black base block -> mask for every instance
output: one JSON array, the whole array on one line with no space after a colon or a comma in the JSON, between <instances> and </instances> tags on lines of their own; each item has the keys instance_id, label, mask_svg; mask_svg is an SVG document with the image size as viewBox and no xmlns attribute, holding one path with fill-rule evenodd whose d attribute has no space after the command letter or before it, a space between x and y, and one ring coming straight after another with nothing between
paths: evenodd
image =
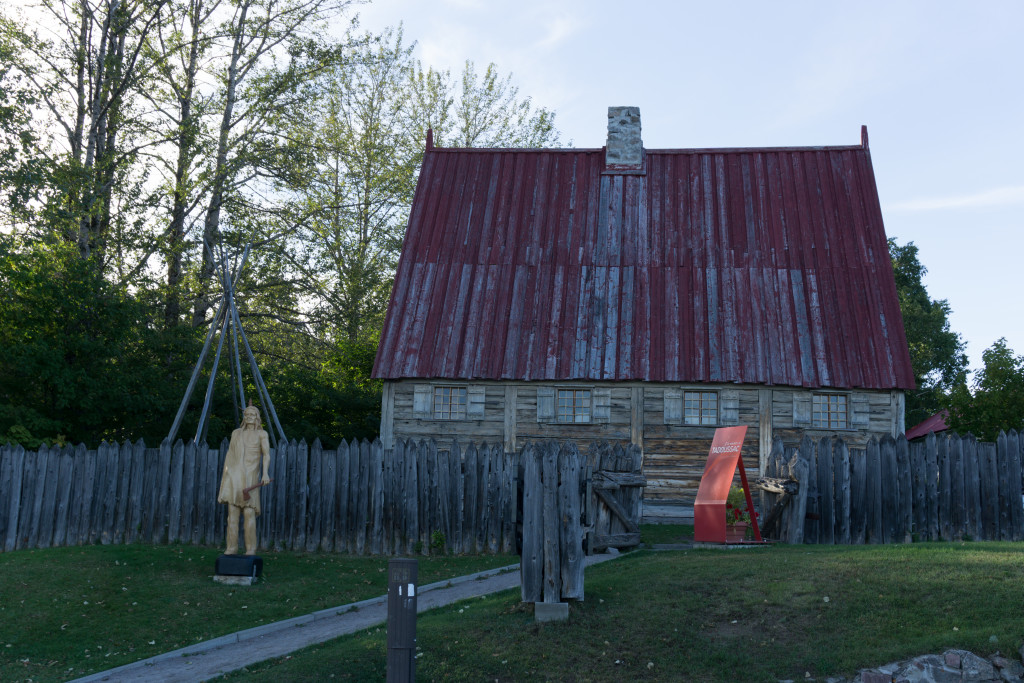
<instances>
[{"instance_id":1,"label":"black base block","mask_svg":"<svg viewBox=\"0 0 1024 683\"><path fill-rule=\"evenodd\" d=\"M262 574L263 562L262 558L258 556L238 555L222 555L217 558L215 573L219 575L235 576L258 577Z\"/></svg>"}]
</instances>

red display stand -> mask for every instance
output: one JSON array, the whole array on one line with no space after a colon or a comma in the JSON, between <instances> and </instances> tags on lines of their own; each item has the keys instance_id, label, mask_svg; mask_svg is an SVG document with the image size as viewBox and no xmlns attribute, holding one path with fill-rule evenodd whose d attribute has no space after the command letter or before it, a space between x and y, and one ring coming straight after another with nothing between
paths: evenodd
<instances>
[{"instance_id":1,"label":"red display stand","mask_svg":"<svg viewBox=\"0 0 1024 683\"><path fill-rule=\"evenodd\" d=\"M726 543L726 503L737 466L738 467L756 542L763 543L753 505L742 460L740 456L747 426L717 428L699 487L694 508L695 542Z\"/></svg>"}]
</instances>

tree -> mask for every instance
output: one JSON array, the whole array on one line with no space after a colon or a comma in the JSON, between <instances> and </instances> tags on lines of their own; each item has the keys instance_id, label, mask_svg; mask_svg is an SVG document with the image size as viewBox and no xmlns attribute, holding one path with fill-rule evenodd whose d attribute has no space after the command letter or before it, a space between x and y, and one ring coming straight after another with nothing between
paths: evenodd
<instances>
[{"instance_id":1,"label":"tree","mask_svg":"<svg viewBox=\"0 0 1024 683\"><path fill-rule=\"evenodd\" d=\"M949 426L960 433L971 432L983 440L994 441L1001 430L1024 429L1024 356L1018 356L1007 346L1005 338L1001 338L983 352L983 368L976 372L973 384L975 391L969 392L965 383L955 388L948 400Z\"/></svg>"},{"instance_id":2,"label":"tree","mask_svg":"<svg viewBox=\"0 0 1024 683\"><path fill-rule=\"evenodd\" d=\"M921 280L927 271L918 258L918 249L913 241L901 246L891 237L888 244L913 371L917 387L906 394L906 427L912 427L942 409L949 392L964 383L968 364L964 343L959 334L951 330L948 318L951 310L947 300L932 300Z\"/></svg>"}]
</instances>

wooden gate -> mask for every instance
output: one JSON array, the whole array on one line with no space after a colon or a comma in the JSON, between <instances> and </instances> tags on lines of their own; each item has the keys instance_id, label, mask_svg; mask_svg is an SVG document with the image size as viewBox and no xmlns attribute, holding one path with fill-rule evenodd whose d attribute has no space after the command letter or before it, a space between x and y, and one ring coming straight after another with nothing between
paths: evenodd
<instances>
[{"instance_id":1,"label":"wooden gate","mask_svg":"<svg viewBox=\"0 0 1024 683\"><path fill-rule=\"evenodd\" d=\"M585 505L586 528L586 546L588 554L603 551L609 547L620 548L634 547L640 544L640 530L641 506L646 479L642 473L642 452L638 445L625 446L619 445L611 446L607 441L592 445L587 454Z\"/></svg>"}]
</instances>

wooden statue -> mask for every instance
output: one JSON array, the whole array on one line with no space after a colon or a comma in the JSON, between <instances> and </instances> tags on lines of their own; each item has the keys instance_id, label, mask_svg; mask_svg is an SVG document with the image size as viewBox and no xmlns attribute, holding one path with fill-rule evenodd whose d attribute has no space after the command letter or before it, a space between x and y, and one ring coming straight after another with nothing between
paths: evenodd
<instances>
[{"instance_id":1,"label":"wooden statue","mask_svg":"<svg viewBox=\"0 0 1024 683\"><path fill-rule=\"evenodd\" d=\"M244 535L246 555L255 555L257 550L256 518L260 513L260 487L270 483L269 472L270 451L267 431L262 429L260 410L251 404L244 410L242 425L233 431L225 460L220 489L217 501L228 505L228 516L225 555L238 555L238 534L240 512L244 517ZM259 470L262 461L262 478Z\"/></svg>"}]
</instances>

